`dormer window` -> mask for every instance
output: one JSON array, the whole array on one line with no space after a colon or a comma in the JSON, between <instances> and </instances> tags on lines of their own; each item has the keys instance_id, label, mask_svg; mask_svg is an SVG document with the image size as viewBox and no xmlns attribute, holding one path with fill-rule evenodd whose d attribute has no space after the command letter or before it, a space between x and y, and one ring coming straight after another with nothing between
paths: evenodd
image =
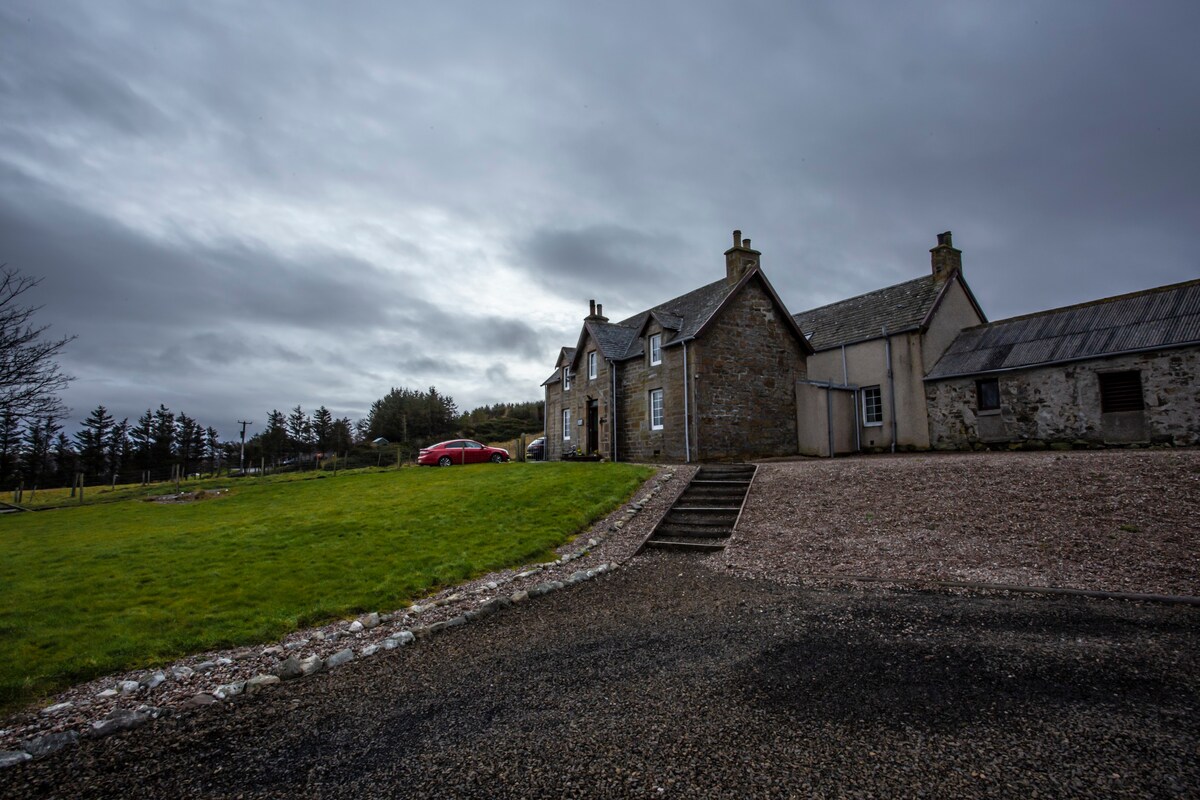
<instances>
[{"instance_id":1,"label":"dormer window","mask_svg":"<svg viewBox=\"0 0 1200 800\"><path fill-rule=\"evenodd\" d=\"M661 334L654 334L649 337L649 364L653 366L661 364Z\"/></svg>"},{"instance_id":2,"label":"dormer window","mask_svg":"<svg viewBox=\"0 0 1200 800\"><path fill-rule=\"evenodd\" d=\"M598 364L597 351L592 351L588 353L588 380L594 380L597 376Z\"/></svg>"},{"instance_id":3,"label":"dormer window","mask_svg":"<svg viewBox=\"0 0 1200 800\"><path fill-rule=\"evenodd\" d=\"M569 391L571 387L571 376L569 367L563 367L562 372L562 382L564 391Z\"/></svg>"}]
</instances>

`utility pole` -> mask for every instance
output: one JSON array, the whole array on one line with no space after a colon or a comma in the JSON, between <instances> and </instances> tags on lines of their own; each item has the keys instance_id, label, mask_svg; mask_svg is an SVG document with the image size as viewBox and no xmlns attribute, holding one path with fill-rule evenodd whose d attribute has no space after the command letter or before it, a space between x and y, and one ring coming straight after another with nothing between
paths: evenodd
<instances>
[{"instance_id":1,"label":"utility pole","mask_svg":"<svg viewBox=\"0 0 1200 800\"><path fill-rule=\"evenodd\" d=\"M246 431L247 426L254 424L253 422L239 420L238 423L242 426L241 431L240 465L240 470L244 478L244 454Z\"/></svg>"}]
</instances>

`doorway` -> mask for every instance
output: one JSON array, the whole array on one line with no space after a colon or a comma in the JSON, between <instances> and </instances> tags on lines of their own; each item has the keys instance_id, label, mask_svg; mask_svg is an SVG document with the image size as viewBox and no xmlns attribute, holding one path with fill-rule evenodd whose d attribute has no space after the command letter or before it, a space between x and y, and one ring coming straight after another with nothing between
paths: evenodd
<instances>
[{"instance_id":1,"label":"doorway","mask_svg":"<svg viewBox=\"0 0 1200 800\"><path fill-rule=\"evenodd\" d=\"M586 437L587 441L587 447L586 454L589 455L598 451L599 441L599 431L598 400L594 399L589 399L587 405Z\"/></svg>"}]
</instances>

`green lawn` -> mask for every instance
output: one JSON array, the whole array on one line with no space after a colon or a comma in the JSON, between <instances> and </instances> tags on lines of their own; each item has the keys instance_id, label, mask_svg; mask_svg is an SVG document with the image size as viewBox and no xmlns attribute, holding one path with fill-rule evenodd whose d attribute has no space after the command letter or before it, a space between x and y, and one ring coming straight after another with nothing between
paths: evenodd
<instances>
[{"instance_id":1,"label":"green lawn","mask_svg":"<svg viewBox=\"0 0 1200 800\"><path fill-rule=\"evenodd\" d=\"M107 673L166 662L190 652L272 640L293 629L368 610L397 608L438 588L497 568L551 558L553 549L628 498L652 468L621 464L513 463L437 469L374 470L306 480L232 480L222 497L185 504L166 504L136 500L3 516L0 526L0 709L7 709L63 687Z\"/></svg>"}]
</instances>

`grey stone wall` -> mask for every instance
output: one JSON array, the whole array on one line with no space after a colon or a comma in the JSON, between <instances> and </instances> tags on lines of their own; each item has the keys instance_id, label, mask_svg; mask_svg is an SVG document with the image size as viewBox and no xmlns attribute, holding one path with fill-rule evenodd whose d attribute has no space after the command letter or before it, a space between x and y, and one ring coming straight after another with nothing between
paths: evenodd
<instances>
[{"instance_id":1,"label":"grey stone wall","mask_svg":"<svg viewBox=\"0 0 1200 800\"><path fill-rule=\"evenodd\" d=\"M759 280L751 280L696 343L690 370L701 374L695 385L695 413L698 422L693 449L699 460L736 460L798 453L795 382L806 377L806 355Z\"/></svg>"},{"instance_id":2,"label":"grey stone wall","mask_svg":"<svg viewBox=\"0 0 1200 800\"><path fill-rule=\"evenodd\" d=\"M1200 373L1200 347L1153 352L1030 369L998 375L1002 407L999 414L977 413L975 377L927 382L930 437L934 449L967 449L994 446L1032 447L1117 445L1138 442L1155 444L1200 445L1200 394L1197 390L1197 377ZM1118 414L1101 414L1098 372L1137 370L1141 373L1145 410Z\"/></svg>"},{"instance_id":3,"label":"grey stone wall","mask_svg":"<svg viewBox=\"0 0 1200 800\"><path fill-rule=\"evenodd\" d=\"M593 399L598 401L597 451L600 455L611 458L611 379L610 364L598 356L597 377L589 381L587 374L587 352L596 348L590 337L585 337L571 382L571 389L564 392L561 381L546 386L546 431L548 460L559 460L566 451L587 450L588 440L588 424L587 409L589 401ZM571 439L565 442L562 437L562 413L564 409L571 409Z\"/></svg>"},{"instance_id":4,"label":"grey stone wall","mask_svg":"<svg viewBox=\"0 0 1200 800\"><path fill-rule=\"evenodd\" d=\"M617 458L622 461L681 462L686 460L684 427L683 348L679 346L664 346L661 350L661 364L650 366L648 354L644 352L641 358L623 362L618 366L618 447ZM660 388L664 390L664 423L662 430L652 430L650 424L649 391ZM656 323L651 323L644 332L643 345L652 334L663 332Z\"/></svg>"}]
</instances>

